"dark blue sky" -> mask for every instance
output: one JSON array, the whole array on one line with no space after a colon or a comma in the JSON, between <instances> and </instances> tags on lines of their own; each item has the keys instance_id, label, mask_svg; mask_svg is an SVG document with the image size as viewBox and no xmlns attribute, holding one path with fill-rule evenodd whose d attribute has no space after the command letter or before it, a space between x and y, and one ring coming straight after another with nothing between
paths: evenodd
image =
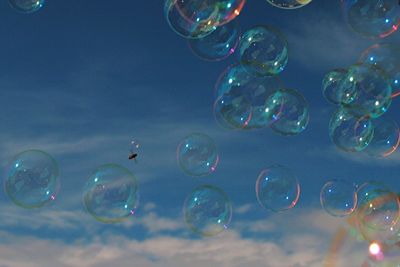
<instances>
[{"instance_id":1,"label":"dark blue sky","mask_svg":"<svg viewBox=\"0 0 400 267\"><path fill-rule=\"evenodd\" d=\"M261 24L275 26L285 34L289 43L289 62L281 77L285 85L303 93L310 105L310 123L305 132L293 137L277 136L267 129L255 131L227 131L217 125L212 114L215 81L225 68L236 61L237 54L222 62L214 63L202 61L193 55L186 42L169 28L164 18L162 1L50 1L37 13L26 15L15 12L6 1L0 1L0 103L1 109L0 156L4 172L10 158L17 153L30 148L42 149L54 155L60 166L62 187L59 197L52 205L41 210L26 211L16 207L2 193L0 207L4 210L0 224L0 231L4 241L0 241L0 266L68 266L141 266L188 266L187 258L193 258L192 266L246 266L286 267L319 266L337 226L345 221L329 217L322 212L319 202L319 189L329 178L345 179L358 184L370 180L381 180L400 192L399 171L400 157L398 151L383 161L357 154L351 155L338 151L328 138L328 122L335 107L327 103L321 94L321 84L324 74L331 69L348 66L356 61L363 50L377 42L360 37L349 29L342 18L338 1L316 1L298 10L280 10L261 0L248 1L238 19L242 30ZM88 176L99 165L112 162L126 166L136 174L140 182L140 207L136 215L123 225L101 225L85 213L81 201L81 191ZM224 188L234 204L232 228L220 238L200 241L182 225L181 207L186 194L199 184L212 184ZM280 214L271 214L257 205L254 187L258 173L264 168L275 163L286 165L298 175L302 190L298 204L293 210ZM175 159L176 148L181 138L192 132L203 132L213 137L219 147L221 162L214 174L202 178L187 177L180 171ZM142 148L138 165L127 160L130 139L140 140ZM400 101L394 100L387 115L400 122ZM23 255L24 244L37 247L37 251ZM208 250L216 243L227 247L222 252ZM395 33L387 41L400 43L399 33ZM359 252L352 256L356 263L366 253ZM262 259L273 255L277 257L268 261ZM259 250L265 251L265 255L258 255ZM238 261L235 255L242 255Z\"/></svg>"}]
</instances>

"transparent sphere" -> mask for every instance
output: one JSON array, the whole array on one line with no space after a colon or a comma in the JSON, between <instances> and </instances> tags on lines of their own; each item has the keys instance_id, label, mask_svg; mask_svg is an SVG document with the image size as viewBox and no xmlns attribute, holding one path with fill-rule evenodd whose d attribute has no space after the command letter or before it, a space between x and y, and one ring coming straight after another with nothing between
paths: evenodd
<instances>
[{"instance_id":1,"label":"transparent sphere","mask_svg":"<svg viewBox=\"0 0 400 267\"><path fill-rule=\"evenodd\" d=\"M232 206L227 194L219 188L208 185L204 185L196 188L186 197L183 208L184 219L187 225L192 231L201 235L202 236L214 236L220 233L224 230L228 228L232 215Z\"/></svg>"},{"instance_id":2,"label":"transparent sphere","mask_svg":"<svg viewBox=\"0 0 400 267\"><path fill-rule=\"evenodd\" d=\"M372 118L376 118L384 114L388 109L392 100L392 88L385 74L379 69L373 66L362 64L355 64L349 68L346 77L341 81L341 86L347 88L354 88L351 90L355 90L355 96L353 100L346 105L352 113L361 116L366 115ZM346 88L341 90L347 90Z\"/></svg>"},{"instance_id":3,"label":"transparent sphere","mask_svg":"<svg viewBox=\"0 0 400 267\"><path fill-rule=\"evenodd\" d=\"M288 44L286 39L282 33L278 30L268 26L258 26L246 31L241 37L238 50L239 52L239 61L246 70L253 75L266 76L276 75L283 71L288 61Z\"/></svg>"},{"instance_id":4,"label":"transparent sphere","mask_svg":"<svg viewBox=\"0 0 400 267\"><path fill-rule=\"evenodd\" d=\"M343 180L332 180L325 183L321 190L320 195L320 199L321 205L326 212L333 216L342 217L350 215L355 210L357 203L357 196L355 186Z\"/></svg>"},{"instance_id":5,"label":"transparent sphere","mask_svg":"<svg viewBox=\"0 0 400 267\"><path fill-rule=\"evenodd\" d=\"M400 22L400 5L398 4L398 0L341 0L343 13L344 17L352 30L365 37L372 38L383 38L391 34L397 30Z\"/></svg>"},{"instance_id":6,"label":"transparent sphere","mask_svg":"<svg viewBox=\"0 0 400 267\"><path fill-rule=\"evenodd\" d=\"M344 87L346 86L340 86L343 79L346 77L347 71L346 69L334 69L326 74L323 80L322 85L323 95L327 101L333 104L347 104L351 103L354 99L356 95L356 91L354 86Z\"/></svg>"},{"instance_id":7,"label":"transparent sphere","mask_svg":"<svg viewBox=\"0 0 400 267\"><path fill-rule=\"evenodd\" d=\"M16 10L22 13L32 13L37 11L44 6L45 2L45 0L9 0L10 5Z\"/></svg>"},{"instance_id":8,"label":"transparent sphere","mask_svg":"<svg viewBox=\"0 0 400 267\"><path fill-rule=\"evenodd\" d=\"M336 146L340 149L347 152L356 152L361 151L366 148L371 141L373 137L374 133L374 127L370 118L364 116L362 117L358 117L354 115L345 108L340 107L333 115L330 121L329 126L329 134L331 139Z\"/></svg>"},{"instance_id":9,"label":"transparent sphere","mask_svg":"<svg viewBox=\"0 0 400 267\"><path fill-rule=\"evenodd\" d=\"M232 22L219 27L214 31L210 34L202 38L196 39L190 39L188 42L191 49L195 55L204 60L211 61L217 61L222 60L226 58L235 52L237 46L239 41L239 37L240 33L238 23L235 21Z\"/></svg>"},{"instance_id":10,"label":"transparent sphere","mask_svg":"<svg viewBox=\"0 0 400 267\"><path fill-rule=\"evenodd\" d=\"M202 176L207 175L215 171L217 167L219 161L219 157L217 147L213 139L206 134L198 133L194 133L185 137L179 144L177 150L177 160L179 165L184 173L191 176Z\"/></svg>"},{"instance_id":11,"label":"transparent sphere","mask_svg":"<svg viewBox=\"0 0 400 267\"><path fill-rule=\"evenodd\" d=\"M294 9L302 7L310 3L313 0L267 0L267 2L276 7L284 9Z\"/></svg>"},{"instance_id":12,"label":"transparent sphere","mask_svg":"<svg viewBox=\"0 0 400 267\"><path fill-rule=\"evenodd\" d=\"M289 169L283 166L279 165L273 165L261 171L257 179L256 184L256 194L259 204L266 209L271 211L278 212L290 209L296 205L300 195L300 186L297 178L295 174Z\"/></svg>"},{"instance_id":13,"label":"transparent sphere","mask_svg":"<svg viewBox=\"0 0 400 267\"><path fill-rule=\"evenodd\" d=\"M269 127L275 132L279 134L287 136L292 135L296 135L300 133L305 130L308 124L309 120L309 107L307 102L303 95L299 92L295 90L291 89L281 89L276 92L272 97L272 102L278 103L280 110L276 120Z\"/></svg>"},{"instance_id":14,"label":"transparent sphere","mask_svg":"<svg viewBox=\"0 0 400 267\"><path fill-rule=\"evenodd\" d=\"M373 121L374 125L374 135L371 141L367 147L364 151L371 156L376 157L387 157L392 154L396 151L399 145L400 141L400 129L397 123L392 119L383 117Z\"/></svg>"},{"instance_id":15,"label":"transparent sphere","mask_svg":"<svg viewBox=\"0 0 400 267\"><path fill-rule=\"evenodd\" d=\"M55 200L57 194L60 186L59 173L58 167L56 161L51 156L44 152L39 150L27 150L15 156L10 165L7 176L4 181L4 186L5 192L12 201L17 205L24 208L39 208L52 201Z\"/></svg>"},{"instance_id":16,"label":"transparent sphere","mask_svg":"<svg viewBox=\"0 0 400 267\"><path fill-rule=\"evenodd\" d=\"M139 198L138 193L138 183L136 177L127 169L121 166L114 164L106 164L98 167L89 177L84 189L83 196L83 202L86 209L96 220L105 223L113 223L122 222L135 213L138 203Z\"/></svg>"},{"instance_id":17,"label":"transparent sphere","mask_svg":"<svg viewBox=\"0 0 400 267\"><path fill-rule=\"evenodd\" d=\"M398 44L390 43L384 43L380 44L376 44L370 47L363 52L359 60L360 63L367 64L375 66L383 71L391 84L392 90L395 92L400 91L400 47Z\"/></svg>"},{"instance_id":18,"label":"transparent sphere","mask_svg":"<svg viewBox=\"0 0 400 267\"><path fill-rule=\"evenodd\" d=\"M246 97L239 95L231 95L230 93L226 93L217 99L214 104L214 113L216 120L218 124L227 129L242 129L248 126L250 120L252 115L252 106L250 102Z\"/></svg>"},{"instance_id":19,"label":"transparent sphere","mask_svg":"<svg viewBox=\"0 0 400 267\"><path fill-rule=\"evenodd\" d=\"M240 65L234 65L227 68L216 83L216 90L217 98L223 98L236 99L236 103L241 105L234 110L239 111L243 111L239 117L244 118L246 122L241 129L256 129L265 127L276 120L281 108L279 103L278 103L271 97L277 90L282 88L282 83L276 76L272 77L256 77L250 74ZM248 105L250 104L251 108L251 114L247 115L249 110Z\"/></svg>"}]
</instances>

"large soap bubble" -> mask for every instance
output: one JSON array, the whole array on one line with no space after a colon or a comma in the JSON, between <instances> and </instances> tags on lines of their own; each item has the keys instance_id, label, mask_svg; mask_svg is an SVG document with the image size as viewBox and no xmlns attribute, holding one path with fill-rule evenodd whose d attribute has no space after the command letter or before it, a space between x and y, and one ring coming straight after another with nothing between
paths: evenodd
<instances>
[{"instance_id":1,"label":"large soap bubble","mask_svg":"<svg viewBox=\"0 0 400 267\"><path fill-rule=\"evenodd\" d=\"M185 137L179 144L177 150L177 161L183 172L189 175L194 176L202 176L207 175L215 171L217 167L219 161L219 157L217 147L213 139L206 134L198 133L194 133Z\"/></svg>"},{"instance_id":2,"label":"large soap bubble","mask_svg":"<svg viewBox=\"0 0 400 267\"><path fill-rule=\"evenodd\" d=\"M44 6L45 0L9 0L10 5L15 9L18 11L22 13L32 13L36 11L37 11Z\"/></svg>"},{"instance_id":3,"label":"large soap bubble","mask_svg":"<svg viewBox=\"0 0 400 267\"><path fill-rule=\"evenodd\" d=\"M398 29L400 22L400 6L397 0L341 0L344 16L350 27L356 32L366 37L373 38L383 38L393 33Z\"/></svg>"},{"instance_id":4,"label":"large soap bubble","mask_svg":"<svg viewBox=\"0 0 400 267\"><path fill-rule=\"evenodd\" d=\"M236 48L238 44L240 32L239 30L238 23L235 21L228 24L218 27L215 31L208 35L202 38L189 40L189 45L195 55L196 55L202 59L210 61L217 61L222 60L234 53Z\"/></svg>"},{"instance_id":5,"label":"large soap bubble","mask_svg":"<svg viewBox=\"0 0 400 267\"><path fill-rule=\"evenodd\" d=\"M276 7L284 9L294 9L302 7L310 3L313 0L267 0L267 2Z\"/></svg>"},{"instance_id":6,"label":"large soap bubble","mask_svg":"<svg viewBox=\"0 0 400 267\"><path fill-rule=\"evenodd\" d=\"M348 88L353 87L356 93L354 100L347 105L352 113L361 116L366 115L376 119L387 111L392 101L392 88L385 75L381 70L373 66L362 64L355 64L349 68L346 77L342 81L341 86ZM341 90L347 90L346 88Z\"/></svg>"},{"instance_id":7,"label":"large soap bubble","mask_svg":"<svg viewBox=\"0 0 400 267\"><path fill-rule=\"evenodd\" d=\"M214 236L228 228L232 215L232 206L230 201L224 191L216 187L208 185L204 185L196 188L187 196L183 207L184 219L189 228L194 232L204 236Z\"/></svg>"},{"instance_id":8,"label":"large soap bubble","mask_svg":"<svg viewBox=\"0 0 400 267\"><path fill-rule=\"evenodd\" d=\"M322 85L323 95L327 101L333 104L347 104L351 103L354 99L356 95L356 91L354 86L345 87L341 85L342 80L346 77L347 71L346 69L334 69L326 74L323 80Z\"/></svg>"},{"instance_id":9,"label":"large soap bubble","mask_svg":"<svg viewBox=\"0 0 400 267\"><path fill-rule=\"evenodd\" d=\"M256 184L256 194L259 204L266 209L271 211L278 212L290 209L296 205L300 195L300 186L297 178L295 174L289 169L283 166L279 165L273 165L261 171L257 179Z\"/></svg>"},{"instance_id":10,"label":"large soap bubble","mask_svg":"<svg viewBox=\"0 0 400 267\"><path fill-rule=\"evenodd\" d=\"M253 75L268 76L278 74L283 71L288 61L288 44L286 39L280 31L269 26L258 26L246 31L241 37L239 44L239 52L240 62L245 69Z\"/></svg>"},{"instance_id":11,"label":"large soap bubble","mask_svg":"<svg viewBox=\"0 0 400 267\"><path fill-rule=\"evenodd\" d=\"M330 121L329 126L329 133L330 137L333 142L338 148L347 152L354 152L361 151L366 148L372 139L374 132L374 128L371 119L365 116L359 117L352 114L346 108L340 107L333 115Z\"/></svg>"},{"instance_id":12,"label":"large soap bubble","mask_svg":"<svg viewBox=\"0 0 400 267\"><path fill-rule=\"evenodd\" d=\"M370 47L363 52L359 60L361 63L373 65L384 71L391 84L392 88L394 92L400 91L400 47L398 44L386 43L381 44L376 44Z\"/></svg>"},{"instance_id":13,"label":"large soap bubble","mask_svg":"<svg viewBox=\"0 0 400 267\"><path fill-rule=\"evenodd\" d=\"M44 152L39 150L27 150L15 156L10 165L7 176L4 181L4 188L6 193L15 204L24 208L37 208L41 207L55 199L59 189L60 184L58 167L56 161L51 156Z\"/></svg>"},{"instance_id":14,"label":"large soap bubble","mask_svg":"<svg viewBox=\"0 0 400 267\"><path fill-rule=\"evenodd\" d=\"M399 145L400 141L400 129L398 125L394 120L384 117L373 121L374 125L374 134L373 138L365 150L370 156L377 157L386 157L390 155L396 151Z\"/></svg>"},{"instance_id":15,"label":"large soap bubble","mask_svg":"<svg viewBox=\"0 0 400 267\"><path fill-rule=\"evenodd\" d=\"M333 216L341 217L350 215L355 209L357 204L357 196L356 191L354 185L343 180L332 180L325 183L321 190L320 195L320 201L323 208L326 212Z\"/></svg>"},{"instance_id":16,"label":"large soap bubble","mask_svg":"<svg viewBox=\"0 0 400 267\"><path fill-rule=\"evenodd\" d=\"M241 110L244 112L238 117L243 118L247 118L243 128L244 129L255 129L265 127L277 119L281 111L281 104L279 103L271 97L277 90L282 88L282 82L276 77L256 77L250 74L240 65L233 65L235 66L228 67L221 76L216 85L216 90L217 98L226 97L230 99L236 99L237 102L242 104L240 106L235 105L237 113ZM251 115L248 115L248 102L251 106Z\"/></svg>"},{"instance_id":17,"label":"large soap bubble","mask_svg":"<svg viewBox=\"0 0 400 267\"><path fill-rule=\"evenodd\" d=\"M309 109L307 101L301 93L295 90L291 89L281 89L276 92L272 97L272 102L277 101L276 102L280 108L280 112L278 116L278 119L271 124L270 127L273 131L282 135L295 135L300 133L306 129L309 119Z\"/></svg>"},{"instance_id":18,"label":"large soap bubble","mask_svg":"<svg viewBox=\"0 0 400 267\"><path fill-rule=\"evenodd\" d=\"M89 177L84 189L83 196L83 202L86 209L96 220L105 223L115 223L124 221L134 214L137 208L139 199L138 192L138 183L136 177L127 169L121 166L113 164L107 164L98 167Z\"/></svg>"}]
</instances>

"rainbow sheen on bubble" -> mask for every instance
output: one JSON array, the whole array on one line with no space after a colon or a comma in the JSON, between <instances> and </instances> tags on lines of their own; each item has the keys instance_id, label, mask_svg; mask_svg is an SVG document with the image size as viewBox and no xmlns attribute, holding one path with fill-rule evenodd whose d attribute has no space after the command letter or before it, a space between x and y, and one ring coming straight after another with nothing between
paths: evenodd
<instances>
[{"instance_id":1,"label":"rainbow sheen on bubble","mask_svg":"<svg viewBox=\"0 0 400 267\"><path fill-rule=\"evenodd\" d=\"M329 214L333 216L339 217L343 217L352 214L356 207L357 203L357 196L355 186L350 183L343 180L331 180L323 184L325 185L321 188L320 197L320 202L323 209Z\"/></svg>"},{"instance_id":2,"label":"rainbow sheen on bubble","mask_svg":"<svg viewBox=\"0 0 400 267\"><path fill-rule=\"evenodd\" d=\"M381 44L376 44L370 47L363 52L359 60L362 63L371 65L375 66L383 71L391 84L392 90L394 92L400 91L400 45L393 43L383 43Z\"/></svg>"},{"instance_id":3,"label":"rainbow sheen on bubble","mask_svg":"<svg viewBox=\"0 0 400 267\"><path fill-rule=\"evenodd\" d=\"M259 204L266 209L274 212L278 212L288 210L292 208L296 205L300 195L300 185L296 176L289 168L281 165L271 165L259 173L256 183L256 194Z\"/></svg>"},{"instance_id":4,"label":"rainbow sheen on bubble","mask_svg":"<svg viewBox=\"0 0 400 267\"><path fill-rule=\"evenodd\" d=\"M279 134L286 136L296 135L304 131L308 125L309 119L309 107L307 102L303 95L299 91L291 89L281 89L276 92L271 97L273 103L280 108L280 112L277 116L277 120L273 121L270 127L273 131Z\"/></svg>"},{"instance_id":5,"label":"rainbow sheen on bubble","mask_svg":"<svg viewBox=\"0 0 400 267\"><path fill-rule=\"evenodd\" d=\"M366 148L371 141L373 137L374 133L374 127L372 122L369 117L358 117L354 115L346 108L340 107L332 116L329 125L329 135L334 144L340 149L347 152L356 152L361 151Z\"/></svg>"},{"instance_id":6,"label":"rainbow sheen on bubble","mask_svg":"<svg viewBox=\"0 0 400 267\"><path fill-rule=\"evenodd\" d=\"M382 158L387 157L394 153L397 149L399 145L400 141L400 129L397 123L392 119L384 117L373 121L374 125L374 135L371 141L365 150L366 153L371 156L376 157Z\"/></svg>"},{"instance_id":7,"label":"rainbow sheen on bubble","mask_svg":"<svg viewBox=\"0 0 400 267\"><path fill-rule=\"evenodd\" d=\"M116 223L124 221L134 214L137 208L139 199L138 186L138 182L134 174L133 174L127 169L119 165L113 164L106 164L100 166L89 176L83 192L83 202L87 212L97 220L104 223Z\"/></svg>"},{"instance_id":8,"label":"rainbow sheen on bubble","mask_svg":"<svg viewBox=\"0 0 400 267\"><path fill-rule=\"evenodd\" d=\"M397 31L400 23L400 6L397 0L341 0L343 13L345 19L352 30L365 37L372 38L384 38Z\"/></svg>"},{"instance_id":9,"label":"rainbow sheen on bubble","mask_svg":"<svg viewBox=\"0 0 400 267\"><path fill-rule=\"evenodd\" d=\"M284 35L278 30L269 26L258 26L248 30L241 36L238 49L239 53L239 60L243 67L251 74L261 76L266 76L277 75L283 71L288 61L288 43Z\"/></svg>"},{"instance_id":10,"label":"rainbow sheen on bubble","mask_svg":"<svg viewBox=\"0 0 400 267\"><path fill-rule=\"evenodd\" d=\"M4 180L4 189L7 196L11 199L13 203L23 208L31 209L32 208L39 208L51 202L55 199L60 187L59 172L56 161L47 153L39 150L27 150L16 155L13 159L9 167L7 175Z\"/></svg>"},{"instance_id":11,"label":"rainbow sheen on bubble","mask_svg":"<svg viewBox=\"0 0 400 267\"><path fill-rule=\"evenodd\" d=\"M227 229L232 217L232 205L228 197L224 191L217 187L208 185L204 185L196 188L186 197L183 208L184 220L190 230L202 236L214 236Z\"/></svg>"},{"instance_id":12,"label":"rainbow sheen on bubble","mask_svg":"<svg viewBox=\"0 0 400 267\"><path fill-rule=\"evenodd\" d=\"M352 101L346 105L352 113L361 116L369 116L372 118L376 118L384 114L388 109L392 100L392 88L384 72L374 66L362 64L355 64L349 68L346 76L342 81L340 86L347 88L354 88L356 93L353 101Z\"/></svg>"},{"instance_id":13,"label":"rainbow sheen on bubble","mask_svg":"<svg viewBox=\"0 0 400 267\"><path fill-rule=\"evenodd\" d=\"M335 69L325 74L322 84L323 95L325 99L329 102L333 104L347 104L351 103L354 99L356 95L356 90L354 86L345 87L341 85L342 80L346 77L347 71L346 69Z\"/></svg>"},{"instance_id":14,"label":"rainbow sheen on bubble","mask_svg":"<svg viewBox=\"0 0 400 267\"><path fill-rule=\"evenodd\" d=\"M24 13L32 13L37 11L43 7L45 3L45 0L9 0L9 4L16 10L19 12Z\"/></svg>"},{"instance_id":15,"label":"rainbow sheen on bubble","mask_svg":"<svg viewBox=\"0 0 400 267\"><path fill-rule=\"evenodd\" d=\"M221 76L216 85L216 91L217 99L223 100L228 99L235 100L237 105L230 105L236 117L241 119L244 123L239 123L240 127L237 127L237 123L232 124L232 128L251 129L255 129L264 128L277 119L281 111L281 104L271 97L278 89L282 88L282 82L276 77L257 77L250 74L240 65L234 65L227 68ZM215 117L220 116L218 113ZM229 101L224 103L229 103Z\"/></svg>"},{"instance_id":16,"label":"rainbow sheen on bubble","mask_svg":"<svg viewBox=\"0 0 400 267\"><path fill-rule=\"evenodd\" d=\"M177 150L177 158L178 164L183 172L188 175L193 176L204 176L210 174L216 170L219 160L218 150L216 145L213 139L207 135L202 133L194 133L185 137L179 144Z\"/></svg>"},{"instance_id":17,"label":"rainbow sheen on bubble","mask_svg":"<svg viewBox=\"0 0 400 267\"><path fill-rule=\"evenodd\" d=\"M295 9L300 8L310 3L313 0L267 0L267 2L276 7L284 9Z\"/></svg>"},{"instance_id":18,"label":"rainbow sheen on bubble","mask_svg":"<svg viewBox=\"0 0 400 267\"><path fill-rule=\"evenodd\" d=\"M235 52L237 45L238 45L240 33L238 23L235 21L232 22L219 27L214 31L210 34L202 38L196 39L190 39L188 42L191 49L195 55L204 60L211 61L219 61L224 59L228 57Z\"/></svg>"}]
</instances>

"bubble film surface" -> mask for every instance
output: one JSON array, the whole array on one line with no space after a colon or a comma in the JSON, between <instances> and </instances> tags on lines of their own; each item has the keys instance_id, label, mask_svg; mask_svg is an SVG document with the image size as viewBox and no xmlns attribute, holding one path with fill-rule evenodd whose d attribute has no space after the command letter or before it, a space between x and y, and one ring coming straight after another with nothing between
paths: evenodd
<instances>
[{"instance_id":1,"label":"bubble film surface","mask_svg":"<svg viewBox=\"0 0 400 267\"><path fill-rule=\"evenodd\" d=\"M374 135L371 141L365 150L370 156L384 158L382 157L387 157L394 153L397 149L399 145L400 141L400 129L397 123L392 119L384 117L373 121L374 127Z\"/></svg>"},{"instance_id":2,"label":"bubble film surface","mask_svg":"<svg viewBox=\"0 0 400 267\"><path fill-rule=\"evenodd\" d=\"M357 203L357 196L355 187L350 183L343 180L331 180L323 184L325 185L321 188L320 197L320 202L323 209L329 214L333 216L342 217L350 215L355 210Z\"/></svg>"},{"instance_id":3,"label":"bubble film surface","mask_svg":"<svg viewBox=\"0 0 400 267\"><path fill-rule=\"evenodd\" d=\"M267 2L276 7L284 9L293 9L300 8L310 3L313 0L267 0Z\"/></svg>"},{"instance_id":4,"label":"bubble film surface","mask_svg":"<svg viewBox=\"0 0 400 267\"><path fill-rule=\"evenodd\" d=\"M9 4L16 10L19 12L24 13L32 13L37 11L43 7L45 3L45 0L9 0Z\"/></svg>"},{"instance_id":5,"label":"bubble film surface","mask_svg":"<svg viewBox=\"0 0 400 267\"><path fill-rule=\"evenodd\" d=\"M354 99L356 95L356 90L354 86L345 87L347 86L341 86L342 80L346 77L347 71L346 69L334 69L326 74L323 80L322 85L323 95L325 99L329 102L333 104L347 104L351 103Z\"/></svg>"}]
</instances>

